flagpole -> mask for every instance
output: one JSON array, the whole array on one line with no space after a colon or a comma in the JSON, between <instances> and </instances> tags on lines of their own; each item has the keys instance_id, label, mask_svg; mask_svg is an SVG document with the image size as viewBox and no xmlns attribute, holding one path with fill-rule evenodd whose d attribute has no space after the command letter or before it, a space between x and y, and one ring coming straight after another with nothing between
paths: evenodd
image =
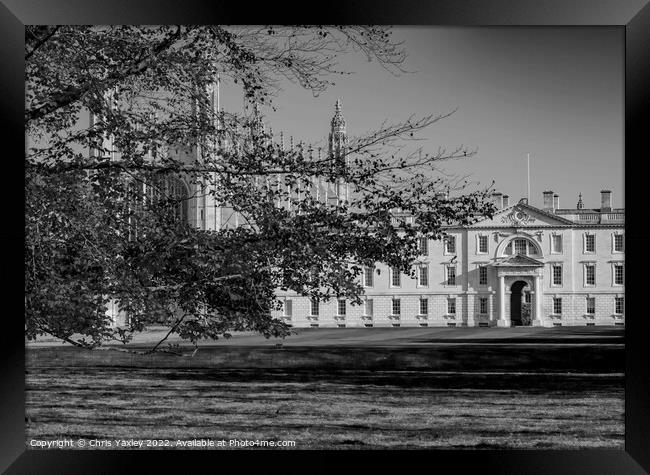
<instances>
[{"instance_id":1,"label":"flagpole","mask_svg":"<svg viewBox=\"0 0 650 475\"><path fill-rule=\"evenodd\" d=\"M528 152L527 157L527 203L530 204L530 155Z\"/></svg>"}]
</instances>

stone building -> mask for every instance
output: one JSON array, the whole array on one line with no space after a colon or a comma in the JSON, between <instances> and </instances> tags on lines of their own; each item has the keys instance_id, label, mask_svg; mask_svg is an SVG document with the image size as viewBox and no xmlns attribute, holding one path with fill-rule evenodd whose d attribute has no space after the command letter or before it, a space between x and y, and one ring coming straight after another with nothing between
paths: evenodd
<instances>
[{"instance_id":1,"label":"stone building","mask_svg":"<svg viewBox=\"0 0 650 475\"><path fill-rule=\"evenodd\" d=\"M547 326L624 325L624 209L612 209L612 192L602 190L600 208L585 208L580 194L575 208L560 208L558 195L546 190L543 194L543 208L533 207L524 199L512 203L507 195L493 193L493 199L499 210L494 217L468 226L450 226L445 229L447 236L443 241L421 240L421 256L416 264L416 279L380 265L363 270L364 304L359 306L343 300L319 302L291 293L278 293L284 309L273 314L295 327L494 326L505 327L522 325ZM217 205L209 194L197 188L201 184L187 184L180 180L172 184L180 195L189 197L178 212L189 223L202 229L217 230L241 225L238 215L232 209ZM347 145L346 124L338 100L329 135L327 153L338 157ZM328 186L318 182L318 194L327 201L347 198L349 191L343 182ZM169 151L181 159L194 160L197 149L176 149ZM117 322L123 319L110 309Z\"/></svg>"}]
</instances>

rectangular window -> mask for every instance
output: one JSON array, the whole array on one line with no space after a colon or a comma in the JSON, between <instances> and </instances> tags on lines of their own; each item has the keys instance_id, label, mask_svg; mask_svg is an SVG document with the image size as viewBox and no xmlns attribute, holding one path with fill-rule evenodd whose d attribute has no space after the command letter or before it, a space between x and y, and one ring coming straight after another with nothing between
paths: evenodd
<instances>
[{"instance_id":1,"label":"rectangular window","mask_svg":"<svg viewBox=\"0 0 650 475\"><path fill-rule=\"evenodd\" d=\"M455 254L456 252L456 240L455 236L446 236L444 240L444 248L445 254Z\"/></svg>"},{"instance_id":2,"label":"rectangular window","mask_svg":"<svg viewBox=\"0 0 650 475\"><path fill-rule=\"evenodd\" d=\"M488 271L487 266L483 265L479 267L479 285L487 285L488 283Z\"/></svg>"},{"instance_id":3,"label":"rectangular window","mask_svg":"<svg viewBox=\"0 0 650 475\"><path fill-rule=\"evenodd\" d=\"M429 275L428 266L424 265L420 265L418 271L419 269L418 276L418 285L421 286L428 286L428 277Z\"/></svg>"},{"instance_id":4,"label":"rectangular window","mask_svg":"<svg viewBox=\"0 0 650 475\"><path fill-rule=\"evenodd\" d=\"M561 286L562 284L562 266L560 265L552 265L552 285L557 286Z\"/></svg>"},{"instance_id":5,"label":"rectangular window","mask_svg":"<svg viewBox=\"0 0 650 475\"><path fill-rule=\"evenodd\" d=\"M457 314L456 313L456 299L454 298L448 298L447 302L448 306L447 310L448 314L453 315Z\"/></svg>"},{"instance_id":6,"label":"rectangular window","mask_svg":"<svg viewBox=\"0 0 650 475\"><path fill-rule=\"evenodd\" d=\"M397 268L392 268L391 271L391 283L393 287L399 287L401 284L401 274L399 269Z\"/></svg>"},{"instance_id":7,"label":"rectangular window","mask_svg":"<svg viewBox=\"0 0 650 475\"><path fill-rule=\"evenodd\" d=\"M593 234L586 234L585 237L585 252L590 253L595 252L595 235Z\"/></svg>"},{"instance_id":8,"label":"rectangular window","mask_svg":"<svg viewBox=\"0 0 650 475\"><path fill-rule=\"evenodd\" d=\"M595 265L593 264L586 264L585 267L585 285L590 286L596 285L595 284Z\"/></svg>"},{"instance_id":9,"label":"rectangular window","mask_svg":"<svg viewBox=\"0 0 650 475\"><path fill-rule=\"evenodd\" d=\"M586 300L586 313L590 315L594 315L595 313L595 297L587 297Z\"/></svg>"},{"instance_id":10,"label":"rectangular window","mask_svg":"<svg viewBox=\"0 0 650 475\"><path fill-rule=\"evenodd\" d=\"M428 313L428 299L424 298L422 298L420 299L420 303L419 314L422 315L427 315Z\"/></svg>"},{"instance_id":11,"label":"rectangular window","mask_svg":"<svg viewBox=\"0 0 650 475\"><path fill-rule=\"evenodd\" d=\"M374 268L372 267L365 267L364 270L364 286L367 287L373 287Z\"/></svg>"},{"instance_id":12,"label":"rectangular window","mask_svg":"<svg viewBox=\"0 0 650 475\"><path fill-rule=\"evenodd\" d=\"M479 298L479 313L483 315L487 315L488 313L488 298Z\"/></svg>"},{"instance_id":13,"label":"rectangular window","mask_svg":"<svg viewBox=\"0 0 650 475\"><path fill-rule=\"evenodd\" d=\"M364 308L364 312L366 316L372 316L373 314L373 299L366 299Z\"/></svg>"},{"instance_id":14,"label":"rectangular window","mask_svg":"<svg viewBox=\"0 0 650 475\"><path fill-rule=\"evenodd\" d=\"M514 246L515 254L519 254L526 255L527 253L527 241L524 239L515 239L514 242Z\"/></svg>"},{"instance_id":15,"label":"rectangular window","mask_svg":"<svg viewBox=\"0 0 650 475\"><path fill-rule=\"evenodd\" d=\"M482 254L488 253L488 236L482 236L482 235L478 237L478 252Z\"/></svg>"},{"instance_id":16,"label":"rectangular window","mask_svg":"<svg viewBox=\"0 0 650 475\"><path fill-rule=\"evenodd\" d=\"M401 301L399 298L395 298L393 299L392 300L392 315L400 315L401 313Z\"/></svg>"},{"instance_id":17,"label":"rectangular window","mask_svg":"<svg viewBox=\"0 0 650 475\"><path fill-rule=\"evenodd\" d=\"M319 301L316 299L311 299L311 315L314 316L318 316L319 314Z\"/></svg>"},{"instance_id":18,"label":"rectangular window","mask_svg":"<svg viewBox=\"0 0 650 475\"><path fill-rule=\"evenodd\" d=\"M426 256L430 255L429 254L428 249L428 238L424 237L423 237L419 239L419 246L418 244L420 254Z\"/></svg>"},{"instance_id":19,"label":"rectangular window","mask_svg":"<svg viewBox=\"0 0 650 475\"><path fill-rule=\"evenodd\" d=\"M551 236L551 247L552 245L551 252L554 253L562 253L562 237L563 236L555 234Z\"/></svg>"},{"instance_id":20,"label":"rectangular window","mask_svg":"<svg viewBox=\"0 0 650 475\"><path fill-rule=\"evenodd\" d=\"M614 251L617 252L623 252L624 250L624 236L621 234L615 234L614 237Z\"/></svg>"},{"instance_id":21,"label":"rectangular window","mask_svg":"<svg viewBox=\"0 0 650 475\"><path fill-rule=\"evenodd\" d=\"M456 285L456 267L454 266L447 266L447 277L446 282L447 280L447 285Z\"/></svg>"},{"instance_id":22,"label":"rectangular window","mask_svg":"<svg viewBox=\"0 0 650 475\"><path fill-rule=\"evenodd\" d=\"M624 297L615 297L615 313L618 314L624 314Z\"/></svg>"},{"instance_id":23,"label":"rectangular window","mask_svg":"<svg viewBox=\"0 0 650 475\"><path fill-rule=\"evenodd\" d=\"M340 316L345 316L346 314L346 301L345 299L341 299L339 300L338 301L338 309L337 307L338 313L336 313Z\"/></svg>"},{"instance_id":24,"label":"rectangular window","mask_svg":"<svg viewBox=\"0 0 650 475\"><path fill-rule=\"evenodd\" d=\"M614 267L614 284L617 285L623 285L624 281L624 271L623 264L615 264Z\"/></svg>"},{"instance_id":25,"label":"rectangular window","mask_svg":"<svg viewBox=\"0 0 650 475\"><path fill-rule=\"evenodd\" d=\"M283 307L283 312L284 316L292 316L292 300L285 300Z\"/></svg>"},{"instance_id":26,"label":"rectangular window","mask_svg":"<svg viewBox=\"0 0 650 475\"><path fill-rule=\"evenodd\" d=\"M532 296L530 291L525 291L524 294L524 301L527 305L528 304L532 303Z\"/></svg>"},{"instance_id":27,"label":"rectangular window","mask_svg":"<svg viewBox=\"0 0 650 475\"><path fill-rule=\"evenodd\" d=\"M562 313L562 298L553 297L553 313L557 315L561 315Z\"/></svg>"}]
</instances>

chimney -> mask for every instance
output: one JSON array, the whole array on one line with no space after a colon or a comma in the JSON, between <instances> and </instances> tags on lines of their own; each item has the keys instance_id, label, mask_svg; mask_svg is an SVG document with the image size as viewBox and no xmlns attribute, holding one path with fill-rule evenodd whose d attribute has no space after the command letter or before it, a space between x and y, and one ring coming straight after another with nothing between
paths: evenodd
<instances>
[{"instance_id":1,"label":"chimney","mask_svg":"<svg viewBox=\"0 0 650 475\"><path fill-rule=\"evenodd\" d=\"M554 194L553 197L553 209L556 210L559 208L559 196L558 194Z\"/></svg>"},{"instance_id":2,"label":"chimney","mask_svg":"<svg viewBox=\"0 0 650 475\"><path fill-rule=\"evenodd\" d=\"M601 193L601 212L603 211L607 212L611 211L612 208L611 203L611 191L609 190L602 190Z\"/></svg>"},{"instance_id":3,"label":"chimney","mask_svg":"<svg viewBox=\"0 0 650 475\"><path fill-rule=\"evenodd\" d=\"M493 192L491 196L492 196L492 201L498 209L502 209L503 207L502 193L500 192Z\"/></svg>"},{"instance_id":4,"label":"chimney","mask_svg":"<svg viewBox=\"0 0 650 475\"><path fill-rule=\"evenodd\" d=\"M553 211L554 201L554 192L549 190L547 190L543 192L543 209L547 211Z\"/></svg>"},{"instance_id":5,"label":"chimney","mask_svg":"<svg viewBox=\"0 0 650 475\"><path fill-rule=\"evenodd\" d=\"M507 208L509 205L509 196L507 195L503 195L503 208Z\"/></svg>"}]
</instances>

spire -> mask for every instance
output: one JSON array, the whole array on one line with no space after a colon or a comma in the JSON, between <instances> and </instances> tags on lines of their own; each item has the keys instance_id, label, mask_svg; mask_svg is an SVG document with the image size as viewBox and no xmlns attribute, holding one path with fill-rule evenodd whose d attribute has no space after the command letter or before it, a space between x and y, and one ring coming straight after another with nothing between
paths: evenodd
<instances>
[{"instance_id":1,"label":"spire","mask_svg":"<svg viewBox=\"0 0 650 475\"><path fill-rule=\"evenodd\" d=\"M584 207L582 199L582 195L583 194L579 193L579 197L577 205L577 209L583 209Z\"/></svg>"},{"instance_id":2,"label":"spire","mask_svg":"<svg viewBox=\"0 0 650 475\"><path fill-rule=\"evenodd\" d=\"M331 130L329 136L329 156L336 159L337 163L343 160L344 154L344 150L347 144L346 122L342 114L341 102L340 99L336 101L335 108L335 113L331 121ZM341 165L342 161L338 164Z\"/></svg>"}]
</instances>

